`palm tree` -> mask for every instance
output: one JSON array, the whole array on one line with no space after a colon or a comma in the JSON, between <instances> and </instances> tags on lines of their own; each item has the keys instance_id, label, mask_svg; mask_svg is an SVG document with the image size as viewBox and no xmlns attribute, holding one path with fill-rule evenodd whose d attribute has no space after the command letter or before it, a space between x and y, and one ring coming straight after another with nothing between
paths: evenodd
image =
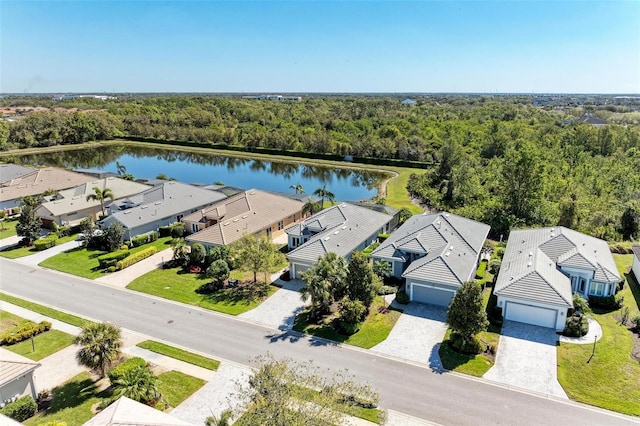
<instances>
[{"instance_id":1,"label":"palm tree","mask_svg":"<svg viewBox=\"0 0 640 426\"><path fill-rule=\"evenodd\" d=\"M317 209L318 206L316 202L315 204L311 199L308 199L308 200L303 206L301 211L303 216L305 216L309 214L313 215Z\"/></svg>"},{"instance_id":2,"label":"palm tree","mask_svg":"<svg viewBox=\"0 0 640 426\"><path fill-rule=\"evenodd\" d=\"M335 202L335 195L326 188L326 184L321 188L319 188L315 190L313 194L317 196L321 197L321 210L324 209L324 203L325 199L326 199L331 202Z\"/></svg>"},{"instance_id":3,"label":"palm tree","mask_svg":"<svg viewBox=\"0 0 640 426\"><path fill-rule=\"evenodd\" d=\"M104 190L101 190L97 187L93 187L92 189L95 193L87 195L86 199L87 201L92 200L96 200L100 201L102 213L102 217L105 217L104 200L107 199L114 200L114 195L110 188L105 187Z\"/></svg>"},{"instance_id":4,"label":"palm tree","mask_svg":"<svg viewBox=\"0 0 640 426\"><path fill-rule=\"evenodd\" d=\"M233 416L233 412L229 409L225 409L227 410L222 411L219 417L215 416L211 416L206 418L205 422L205 426L229 426Z\"/></svg>"},{"instance_id":5,"label":"palm tree","mask_svg":"<svg viewBox=\"0 0 640 426\"><path fill-rule=\"evenodd\" d=\"M300 291L302 301L310 299L311 305L311 317L316 318L317 314L327 311L333 300L335 294L340 294L344 292L344 283L347 271L344 258L338 256L334 253L330 252L323 256L309 269L302 273L302 278L306 285Z\"/></svg>"},{"instance_id":6,"label":"palm tree","mask_svg":"<svg viewBox=\"0 0 640 426\"><path fill-rule=\"evenodd\" d=\"M173 260L177 261L181 266L186 265L189 259L190 250L184 239L185 238L176 238L171 241L171 245L173 250Z\"/></svg>"},{"instance_id":7,"label":"palm tree","mask_svg":"<svg viewBox=\"0 0 640 426\"><path fill-rule=\"evenodd\" d=\"M294 185L290 185L290 187L289 188L294 190L296 194L303 194L304 192L303 186L301 184L298 184Z\"/></svg>"},{"instance_id":8,"label":"palm tree","mask_svg":"<svg viewBox=\"0 0 640 426\"><path fill-rule=\"evenodd\" d=\"M128 371L119 378L112 384L115 388L115 399L125 396L136 401L147 404L157 402L161 396L158 390L158 379L152 372L147 365L140 366Z\"/></svg>"},{"instance_id":9,"label":"palm tree","mask_svg":"<svg viewBox=\"0 0 640 426\"><path fill-rule=\"evenodd\" d=\"M77 361L82 365L91 369L97 369L103 379L112 362L120 356L122 343L120 329L115 325L108 323L91 323L83 327L79 335L74 339L74 343L81 346L76 356Z\"/></svg>"}]
</instances>

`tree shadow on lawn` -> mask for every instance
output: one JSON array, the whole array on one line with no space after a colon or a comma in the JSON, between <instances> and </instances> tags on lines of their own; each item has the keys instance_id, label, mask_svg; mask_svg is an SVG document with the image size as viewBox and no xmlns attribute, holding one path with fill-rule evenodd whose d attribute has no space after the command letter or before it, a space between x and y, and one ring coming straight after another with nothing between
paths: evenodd
<instances>
[{"instance_id":1,"label":"tree shadow on lawn","mask_svg":"<svg viewBox=\"0 0 640 426\"><path fill-rule=\"evenodd\" d=\"M96 397L102 398L109 397L111 393L104 391L98 393L96 385L91 379L87 378L79 381L72 381L58 387L53 390L53 398L50 406L45 413L49 415L64 409L76 407L82 404L89 399Z\"/></svg>"},{"instance_id":2,"label":"tree shadow on lawn","mask_svg":"<svg viewBox=\"0 0 640 426\"><path fill-rule=\"evenodd\" d=\"M255 285L249 284L243 284L236 287L223 289L214 293L202 295L202 299L215 303L231 305L242 304L246 305L265 297L268 295L268 286L263 289L258 289Z\"/></svg>"}]
</instances>

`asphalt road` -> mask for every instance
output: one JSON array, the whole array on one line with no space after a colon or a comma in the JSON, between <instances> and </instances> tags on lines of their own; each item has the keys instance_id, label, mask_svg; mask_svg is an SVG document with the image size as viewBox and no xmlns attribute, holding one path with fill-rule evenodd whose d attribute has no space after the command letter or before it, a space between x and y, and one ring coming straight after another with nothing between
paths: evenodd
<instances>
[{"instance_id":1,"label":"asphalt road","mask_svg":"<svg viewBox=\"0 0 640 426\"><path fill-rule=\"evenodd\" d=\"M562 424L605 425L640 424L639 420L581 404L520 392L455 374L434 372L427 366L420 366L373 354L367 351L328 343L322 340L304 337L292 332L284 333L232 317L194 308L133 292L112 288L49 270L0 259L0 290L24 298L94 319L116 323L122 327L210 354L214 357L247 365L255 357L269 352L277 357L287 357L300 362L312 362L318 367L333 370L346 369L360 381L368 381L381 393L381 406L437 423L451 425L504 424L515 425L553 425Z\"/></svg>"}]
</instances>

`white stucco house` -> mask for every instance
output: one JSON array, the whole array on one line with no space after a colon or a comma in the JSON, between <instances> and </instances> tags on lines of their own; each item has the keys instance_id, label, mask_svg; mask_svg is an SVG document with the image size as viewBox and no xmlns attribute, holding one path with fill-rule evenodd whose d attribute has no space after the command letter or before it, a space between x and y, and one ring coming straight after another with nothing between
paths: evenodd
<instances>
[{"instance_id":1,"label":"white stucco house","mask_svg":"<svg viewBox=\"0 0 640 426\"><path fill-rule=\"evenodd\" d=\"M30 395L37 400L37 391L33 373L41 364L32 361L20 355L15 354L5 349L0 348L0 408L9 403L23 396Z\"/></svg>"},{"instance_id":2,"label":"white stucco house","mask_svg":"<svg viewBox=\"0 0 640 426\"><path fill-rule=\"evenodd\" d=\"M609 249L608 244L604 241L564 227L515 230L511 232L493 292L497 297L497 306L501 308L504 319L552 328L558 331L564 330L568 309L573 307L572 296L575 292L586 298L590 296L611 296L615 294L621 278Z\"/></svg>"},{"instance_id":3,"label":"white stucco house","mask_svg":"<svg viewBox=\"0 0 640 426\"><path fill-rule=\"evenodd\" d=\"M636 282L640 283L640 246L633 246L632 248L633 256L634 254L631 272L635 275Z\"/></svg>"},{"instance_id":4,"label":"white stucco house","mask_svg":"<svg viewBox=\"0 0 640 426\"><path fill-rule=\"evenodd\" d=\"M402 225L386 240L372 252L371 256L374 261L382 261L391 263L393 277L406 279L405 289L411 301L448 306L458 289L463 283L474 279L482 247L490 229L488 225L446 212L442 213L414 215Z\"/></svg>"}]
</instances>

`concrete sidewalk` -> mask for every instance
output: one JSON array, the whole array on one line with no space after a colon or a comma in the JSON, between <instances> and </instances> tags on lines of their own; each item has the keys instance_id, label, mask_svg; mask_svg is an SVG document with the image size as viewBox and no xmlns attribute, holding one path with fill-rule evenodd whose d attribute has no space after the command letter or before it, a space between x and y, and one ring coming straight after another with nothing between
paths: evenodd
<instances>
[{"instance_id":1,"label":"concrete sidewalk","mask_svg":"<svg viewBox=\"0 0 640 426\"><path fill-rule=\"evenodd\" d=\"M173 252L171 248L169 248L159 252L152 256L134 264L129 267L117 272L111 273L93 280L99 283L121 288L125 288L130 283L137 278L151 271L162 267L163 262L171 260L173 256Z\"/></svg>"},{"instance_id":2,"label":"concrete sidewalk","mask_svg":"<svg viewBox=\"0 0 640 426\"><path fill-rule=\"evenodd\" d=\"M6 248L14 246L18 244L22 238L22 237L15 235L14 236L8 237L1 240L0 241L0 250L4 250Z\"/></svg>"},{"instance_id":3,"label":"concrete sidewalk","mask_svg":"<svg viewBox=\"0 0 640 426\"><path fill-rule=\"evenodd\" d=\"M64 243L36 253L32 255L27 256L16 259L18 262L29 265L35 266L47 259L56 255L72 249L76 248L80 246L80 242L76 241L69 241L71 242Z\"/></svg>"}]
</instances>

